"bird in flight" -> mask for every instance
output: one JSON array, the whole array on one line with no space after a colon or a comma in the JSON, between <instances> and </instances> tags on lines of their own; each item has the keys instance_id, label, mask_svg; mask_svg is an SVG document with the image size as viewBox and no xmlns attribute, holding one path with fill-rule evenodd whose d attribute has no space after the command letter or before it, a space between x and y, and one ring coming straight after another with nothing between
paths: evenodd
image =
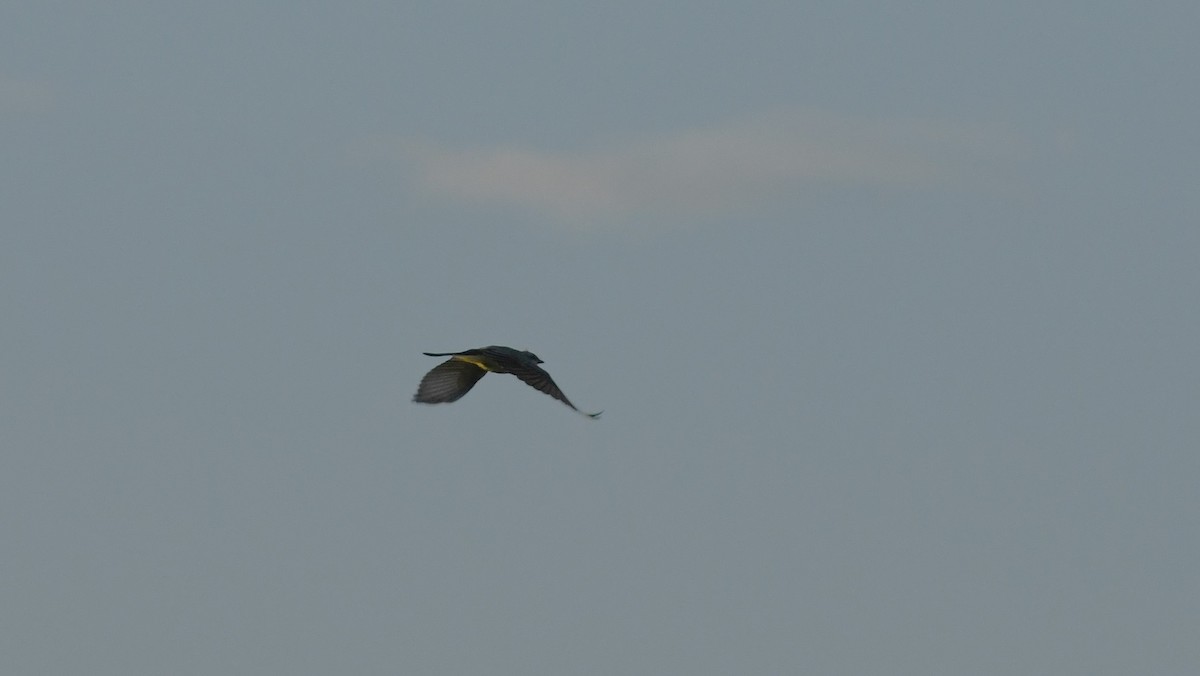
<instances>
[{"instance_id":1,"label":"bird in flight","mask_svg":"<svg viewBox=\"0 0 1200 676\"><path fill-rule=\"evenodd\" d=\"M422 378L412 401L422 403L448 403L460 399L488 372L513 374L528 385L562 402L575 411L594 419L603 412L589 413L577 409L568 399L546 371L539 366L543 361L531 352L500 346L489 346L481 348L449 353L422 353L428 356L442 357L449 356L448 360L435 367Z\"/></svg>"}]
</instances>

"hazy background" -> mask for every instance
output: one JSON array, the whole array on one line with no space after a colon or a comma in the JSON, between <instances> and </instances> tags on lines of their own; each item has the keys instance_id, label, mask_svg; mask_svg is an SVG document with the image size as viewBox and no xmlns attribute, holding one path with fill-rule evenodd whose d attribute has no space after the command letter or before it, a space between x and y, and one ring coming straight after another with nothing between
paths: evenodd
<instances>
[{"instance_id":1,"label":"hazy background","mask_svg":"<svg viewBox=\"0 0 1200 676\"><path fill-rule=\"evenodd\" d=\"M593 674L1046 674L1061 675L1194 674L1200 664L1200 405L1200 10L1194 2L822 3L800 2L17 2L0 11L0 669L5 674ZM532 349L579 407L607 412L593 423L508 376L489 376L456 405L418 406L409 399L433 360L420 354L495 344Z\"/></svg>"}]
</instances>

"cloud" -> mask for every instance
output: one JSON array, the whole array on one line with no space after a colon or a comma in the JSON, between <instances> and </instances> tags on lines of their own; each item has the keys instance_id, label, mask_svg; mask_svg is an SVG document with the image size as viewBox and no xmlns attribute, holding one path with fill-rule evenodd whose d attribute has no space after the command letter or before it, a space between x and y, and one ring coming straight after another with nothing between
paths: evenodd
<instances>
[{"instance_id":1,"label":"cloud","mask_svg":"<svg viewBox=\"0 0 1200 676\"><path fill-rule=\"evenodd\" d=\"M50 109L54 100L54 95L50 86L43 82L11 78L0 76L0 112L17 112L21 113L42 112Z\"/></svg>"},{"instance_id":2,"label":"cloud","mask_svg":"<svg viewBox=\"0 0 1200 676\"><path fill-rule=\"evenodd\" d=\"M583 152L551 151L515 145L454 149L411 139L396 147L413 170L417 189L447 200L487 206L518 207L560 220L581 223L646 215L683 216L715 212L734 212L760 203L794 201L801 190L818 185L849 185L920 189L961 182L993 165L1006 163L1021 144L1009 135L992 130L927 121L854 118L800 109L784 109L711 127L691 129L652 137L617 140Z\"/></svg>"}]
</instances>

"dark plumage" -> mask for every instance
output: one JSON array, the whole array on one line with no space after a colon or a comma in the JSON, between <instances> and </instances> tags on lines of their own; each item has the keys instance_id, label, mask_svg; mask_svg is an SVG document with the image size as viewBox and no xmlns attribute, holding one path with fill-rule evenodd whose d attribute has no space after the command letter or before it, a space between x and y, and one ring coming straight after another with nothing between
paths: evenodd
<instances>
[{"instance_id":1,"label":"dark plumage","mask_svg":"<svg viewBox=\"0 0 1200 676\"><path fill-rule=\"evenodd\" d=\"M513 374L528 385L562 402L574 410L591 418L597 418L602 412L590 413L579 411L567 398L545 370L537 365L544 362L531 352L500 346L490 346L460 352L446 353L422 353L428 356L449 356L450 359L435 367L423 377L413 400L420 403L447 403L461 399L488 371Z\"/></svg>"}]
</instances>

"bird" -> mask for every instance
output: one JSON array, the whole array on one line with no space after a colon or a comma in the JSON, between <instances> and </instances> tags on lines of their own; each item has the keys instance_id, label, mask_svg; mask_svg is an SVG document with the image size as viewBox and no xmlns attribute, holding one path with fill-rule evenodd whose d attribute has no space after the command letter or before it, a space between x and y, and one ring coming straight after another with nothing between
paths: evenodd
<instances>
[{"instance_id":1,"label":"bird","mask_svg":"<svg viewBox=\"0 0 1200 676\"><path fill-rule=\"evenodd\" d=\"M488 372L512 374L530 386L562 402L575 411L592 419L598 418L603 411L592 413L581 411L568 399L546 371L538 365L545 362L534 353L503 346L496 345L457 352L439 353L422 352L427 356L451 358L432 369L423 377L413 398L414 402L431 404L455 402L463 396Z\"/></svg>"}]
</instances>

